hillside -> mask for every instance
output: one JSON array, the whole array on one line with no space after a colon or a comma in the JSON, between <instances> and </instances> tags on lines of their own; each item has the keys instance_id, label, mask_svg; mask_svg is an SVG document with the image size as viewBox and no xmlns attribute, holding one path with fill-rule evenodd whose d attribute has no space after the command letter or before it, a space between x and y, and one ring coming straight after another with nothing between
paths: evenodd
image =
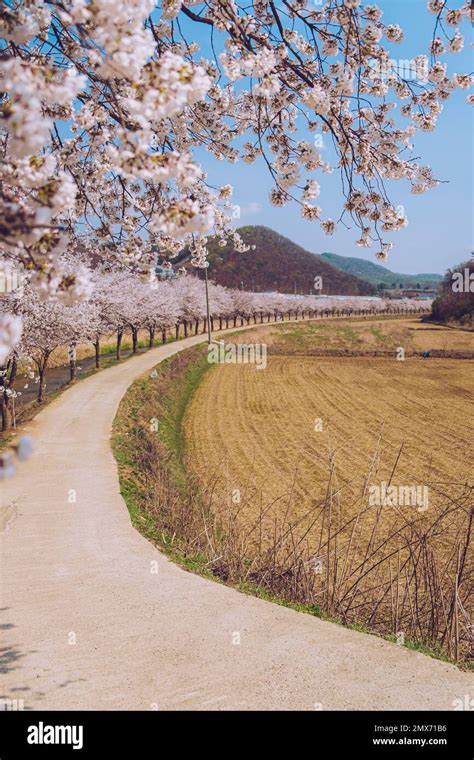
<instances>
[{"instance_id":1,"label":"hillside","mask_svg":"<svg viewBox=\"0 0 474 760\"><path fill-rule=\"evenodd\" d=\"M440 288L439 295L434 301L432 307L432 318L436 321L459 324L470 328L474 328L474 257L447 271Z\"/></svg>"},{"instance_id":2,"label":"hillside","mask_svg":"<svg viewBox=\"0 0 474 760\"><path fill-rule=\"evenodd\" d=\"M382 284L388 288L414 288L420 285L422 289L429 288L434 288L438 286L442 279L441 275L433 273L407 274L396 273L376 263L356 257L349 257L331 253L322 253L322 258L333 266L345 272L361 278L375 286Z\"/></svg>"},{"instance_id":3,"label":"hillside","mask_svg":"<svg viewBox=\"0 0 474 760\"><path fill-rule=\"evenodd\" d=\"M372 295L375 291L373 286L354 276L334 267L320 256L309 252L273 230L262 226L246 226L238 230L245 243L256 246L256 250L243 253L238 252L228 243L225 248L220 247L217 240L210 240L208 244L209 256L209 277L219 284L230 287L258 291L276 291L287 293L308 294L314 292L314 279L318 276L322 278L322 293L334 295Z\"/></svg>"}]
</instances>

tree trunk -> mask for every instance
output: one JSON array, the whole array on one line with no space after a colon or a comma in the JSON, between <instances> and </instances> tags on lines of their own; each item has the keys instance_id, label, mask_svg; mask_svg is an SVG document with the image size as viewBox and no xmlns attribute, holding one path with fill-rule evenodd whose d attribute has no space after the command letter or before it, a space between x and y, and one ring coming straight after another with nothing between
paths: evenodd
<instances>
[{"instance_id":1,"label":"tree trunk","mask_svg":"<svg viewBox=\"0 0 474 760\"><path fill-rule=\"evenodd\" d=\"M162 344L165 344L167 340L166 330L164 327L161 332L162 340Z\"/></svg>"},{"instance_id":2,"label":"tree trunk","mask_svg":"<svg viewBox=\"0 0 474 760\"><path fill-rule=\"evenodd\" d=\"M5 366L1 368L2 372L0 379L0 399L2 432L8 432L11 426L10 405L11 397L5 393L7 389L13 390L17 372L17 360L13 357Z\"/></svg>"},{"instance_id":3,"label":"tree trunk","mask_svg":"<svg viewBox=\"0 0 474 760\"><path fill-rule=\"evenodd\" d=\"M219 330L222 330L223 328L223 318L221 317L219 317Z\"/></svg>"},{"instance_id":4,"label":"tree trunk","mask_svg":"<svg viewBox=\"0 0 474 760\"><path fill-rule=\"evenodd\" d=\"M98 337L94 343L95 355L95 366L97 370L100 366L100 340Z\"/></svg>"},{"instance_id":5,"label":"tree trunk","mask_svg":"<svg viewBox=\"0 0 474 760\"><path fill-rule=\"evenodd\" d=\"M17 372L17 359L14 357L12 360L12 365L8 384L10 389L13 389L16 378Z\"/></svg>"},{"instance_id":6,"label":"tree trunk","mask_svg":"<svg viewBox=\"0 0 474 760\"><path fill-rule=\"evenodd\" d=\"M44 401L46 389L46 375L48 359L50 357L46 357L43 361L39 367L38 366L39 376L38 401L40 404Z\"/></svg>"},{"instance_id":7,"label":"tree trunk","mask_svg":"<svg viewBox=\"0 0 474 760\"><path fill-rule=\"evenodd\" d=\"M2 397L1 408L1 414L2 432L8 432L10 429L10 417L8 405L8 397L3 393Z\"/></svg>"},{"instance_id":8,"label":"tree trunk","mask_svg":"<svg viewBox=\"0 0 474 760\"><path fill-rule=\"evenodd\" d=\"M187 320L184 320L184 334L185 338L188 337L188 324Z\"/></svg>"},{"instance_id":9,"label":"tree trunk","mask_svg":"<svg viewBox=\"0 0 474 760\"><path fill-rule=\"evenodd\" d=\"M226 329L230 328L229 327L229 319L227 316L226 321Z\"/></svg>"},{"instance_id":10,"label":"tree trunk","mask_svg":"<svg viewBox=\"0 0 474 760\"><path fill-rule=\"evenodd\" d=\"M177 341L179 338L180 326L179 322L178 322L175 327L175 337Z\"/></svg>"},{"instance_id":11,"label":"tree trunk","mask_svg":"<svg viewBox=\"0 0 474 760\"><path fill-rule=\"evenodd\" d=\"M116 359L119 360L121 359L121 347L123 335L123 330L119 329L117 332L116 354Z\"/></svg>"},{"instance_id":12,"label":"tree trunk","mask_svg":"<svg viewBox=\"0 0 474 760\"><path fill-rule=\"evenodd\" d=\"M132 327L132 348L133 354L136 354L138 350L138 329L134 327Z\"/></svg>"},{"instance_id":13,"label":"tree trunk","mask_svg":"<svg viewBox=\"0 0 474 760\"><path fill-rule=\"evenodd\" d=\"M149 347L150 349L153 348L154 344L155 336L155 328L150 327L149 330Z\"/></svg>"},{"instance_id":14,"label":"tree trunk","mask_svg":"<svg viewBox=\"0 0 474 760\"><path fill-rule=\"evenodd\" d=\"M195 335L199 334L198 333L199 327L199 319L196 319L195 322Z\"/></svg>"},{"instance_id":15,"label":"tree trunk","mask_svg":"<svg viewBox=\"0 0 474 760\"><path fill-rule=\"evenodd\" d=\"M70 383L76 379L76 371L77 367L76 360L76 346L74 343L70 345L68 350L69 354L69 361Z\"/></svg>"},{"instance_id":16,"label":"tree trunk","mask_svg":"<svg viewBox=\"0 0 474 760\"><path fill-rule=\"evenodd\" d=\"M1 426L2 432L9 432L10 428L9 397L5 394L6 386L2 386L0 389L1 397ZM6 377L4 379L6 382Z\"/></svg>"}]
</instances>

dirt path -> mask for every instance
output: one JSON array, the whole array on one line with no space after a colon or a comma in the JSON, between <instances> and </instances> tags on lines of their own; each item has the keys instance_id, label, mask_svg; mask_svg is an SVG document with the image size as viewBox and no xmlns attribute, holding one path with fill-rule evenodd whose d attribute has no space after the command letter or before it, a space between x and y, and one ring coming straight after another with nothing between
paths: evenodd
<instances>
[{"instance_id":1,"label":"dirt path","mask_svg":"<svg viewBox=\"0 0 474 760\"><path fill-rule=\"evenodd\" d=\"M132 528L119 488L116 465L109 444L112 421L119 402L132 380L165 358L204 339L200 336L153 350L78 383L50 405L29 426L37 452L2 489L0 506L2 607L2 628L0 698L24 699L24 709L435 709L452 709L453 700L474 695L474 676L396 645L253 598L184 571L170 562Z\"/></svg>"}]
</instances>

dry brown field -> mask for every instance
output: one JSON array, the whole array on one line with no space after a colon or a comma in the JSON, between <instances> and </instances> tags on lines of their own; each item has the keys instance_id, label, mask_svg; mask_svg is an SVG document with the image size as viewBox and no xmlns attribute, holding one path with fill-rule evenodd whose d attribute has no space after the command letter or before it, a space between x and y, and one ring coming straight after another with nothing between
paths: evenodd
<instances>
[{"instance_id":1,"label":"dry brown field","mask_svg":"<svg viewBox=\"0 0 474 760\"><path fill-rule=\"evenodd\" d=\"M474 478L472 447L474 428L474 362L465 359L408 357L408 349L473 350L473 334L425 325L413 320L372 323L331 323L270 326L227 339L247 343L260 341L268 344L267 368L258 370L254 364L217 364L207 371L185 411L184 428L186 465L232 539L236 555L254 557L249 567L264 565L291 598L311 599L342 619L392 631L409 630L412 637L440 641L450 654L459 647L468 658L473 650L474 560L471 540ZM359 348L373 346L405 347L407 358L364 356L318 356L301 354L302 348ZM401 497L394 504L372 503L373 487L394 486ZM418 488L416 501L404 500L405 489ZM313 560L319 577L308 578Z\"/></svg>"},{"instance_id":2,"label":"dry brown field","mask_svg":"<svg viewBox=\"0 0 474 760\"><path fill-rule=\"evenodd\" d=\"M248 523L260 506L278 500L272 513L286 511L289 501L291 516L301 517L325 496L331 470L334 488L343 490L342 511L350 510L350 504L362 490L370 472L371 483L389 482L395 464L392 485L432 484L431 507L436 508L444 499L443 484L460 487L473 478L472 449L474 410L474 372L472 363L462 360L362 358L290 357L269 355L266 370L257 370L254 365L218 365L206 374L189 407L186 418L186 447L189 466L207 483L214 481L228 494L240 490L242 501L251 501L241 518ZM398 519L393 510L386 510L386 520ZM404 511L408 517L414 508L406 507Z\"/></svg>"},{"instance_id":3,"label":"dry brown field","mask_svg":"<svg viewBox=\"0 0 474 760\"><path fill-rule=\"evenodd\" d=\"M406 353L435 350L474 352L474 332L466 330L422 322L418 317L413 318L355 319L340 319L301 321L297 323L264 325L254 332L243 335L235 339L241 342L246 342L252 339L263 341L281 350L285 349L303 351L321 348L325 349L367 351L394 351L399 347L403 347Z\"/></svg>"}]
</instances>

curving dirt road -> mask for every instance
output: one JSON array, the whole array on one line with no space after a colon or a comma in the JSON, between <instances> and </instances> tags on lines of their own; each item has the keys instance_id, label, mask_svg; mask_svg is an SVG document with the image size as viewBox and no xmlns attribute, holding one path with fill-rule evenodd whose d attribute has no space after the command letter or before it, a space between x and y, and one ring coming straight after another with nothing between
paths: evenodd
<instances>
[{"instance_id":1,"label":"curving dirt road","mask_svg":"<svg viewBox=\"0 0 474 760\"><path fill-rule=\"evenodd\" d=\"M474 696L474 677L451 666L378 639L251 597L179 569L132 528L125 503L120 495L116 466L109 443L112 422L119 402L131 382L164 358L204 339L200 336L150 351L77 384L41 412L28 428L35 441L36 455L21 467L15 478L3 484L0 504L2 629L0 698L24 699L24 709L374 709L453 709L453 700Z\"/></svg>"}]
</instances>

